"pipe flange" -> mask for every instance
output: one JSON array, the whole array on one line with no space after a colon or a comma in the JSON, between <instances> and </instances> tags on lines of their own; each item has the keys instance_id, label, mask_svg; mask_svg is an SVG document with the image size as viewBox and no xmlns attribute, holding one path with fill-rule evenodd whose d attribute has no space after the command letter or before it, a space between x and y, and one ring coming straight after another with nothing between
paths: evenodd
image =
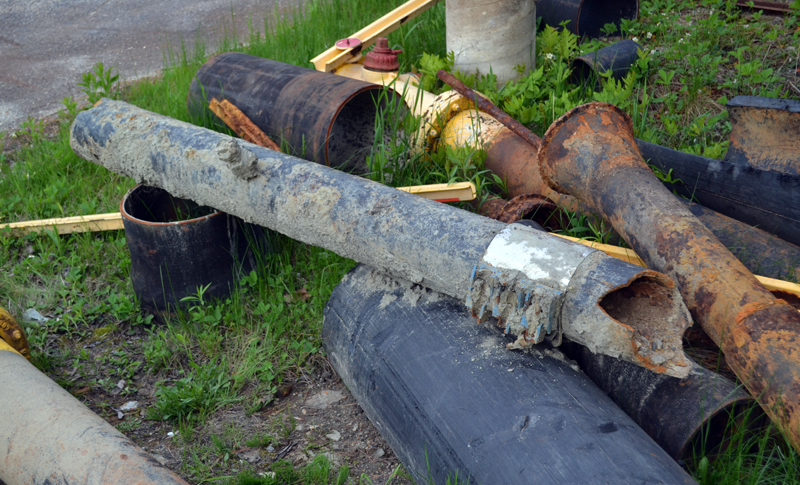
<instances>
[{"instance_id":1,"label":"pipe flange","mask_svg":"<svg viewBox=\"0 0 800 485\"><path fill-rule=\"evenodd\" d=\"M27 337L24 330L14 318L4 309L0 307L0 338L15 350L30 361L30 351Z\"/></svg>"},{"instance_id":2,"label":"pipe flange","mask_svg":"<svg viewBox=\"0 0 800 485\"><path fill-rule=\"evenodd\" d=\"M430 106L422 115L419 129L416 137L417 150L420 152L429 152L436 149L440 137L447 124L457 115L465 111L477 111L474 101L467 98L454 90L450 90L441 94L434 99ZM497 128L492 131L498 131L503 127L497 123ZM485 98L485 96L476 92L476 94Z\"/></svg>"}]
</instances>

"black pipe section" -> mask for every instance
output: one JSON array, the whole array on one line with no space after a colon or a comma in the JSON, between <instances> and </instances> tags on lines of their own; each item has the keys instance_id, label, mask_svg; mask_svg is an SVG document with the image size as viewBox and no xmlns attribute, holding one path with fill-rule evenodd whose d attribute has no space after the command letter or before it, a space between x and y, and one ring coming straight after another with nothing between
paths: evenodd
<instances>
[{"instance_id":1,"label":"black pipe section","mask_svg":"<svg viewBox=\"0 0 800 485\"><path fill-rule=\"evenodd\" d=\"M596 38L603 35L602 30L606 24L613 24L620 28L622 19L634 20L638 18L639 8L638 0L540 0L537 4L537 17L541 17L542 23L556 28L560 28L561 23L567 21L566 29L580 37Z\"/></svg>"},{"instance_id":2,"label":"black pipe section","mask_svg":"<svg viewBox=\"0 0 800 485\"><path fill-rule=\"evenodd\" d=\"M612 79L619 81L625 77L633 64L638 58L638 51L642 47L632 40L626 39L592 52L587 53L574 59L572 63L573 70L570 76L570 81L574 84L586 83L597 89L601 83L602 75L610 71Z\"/></svg>"},{"instance_id":3,"label":"black pipe section","mask_svg":"<svg viewBox=\"0 0 800 485\"><path fill-rule=\"evenodd\" d=\"M461 302L407 282L393 280L362 264L347 275L335 289L324 311L323 338L328 358L354 396L406 467L421 482L445 483L447 476L458 472L458 482L482 484L524 484L691 483L695 482L586 376L558 358L559 352L537 358L527 353L505 351L507 340L490 326L477 325Z\"/></svg>"},{"instance_id":4,"label":"black pipe section","mask_svg":"<svg viewBox=\"0 0 800 485\"><path fill-rule=\"evenodd\" d=\"M257 258L272 250L263 228L245 223L239 218L208 207L201 207L189 200L178 198L159 188L138 185L126 194L119 205L131 258L131 277L134 290L143 309L155 315L169 314L186 305L181 300L198 292L201 287L204 295L220 298L227 296L241 277L257 267Z\"/></svg>"},{"instance_id":5,"label":"black pipe section","mask_svg":"<svg viewBox=\"0 0 800 485\"><path fill-rule=\"evenodd\" d=\"M737 220L748 223L795 245L800 245L800 176L769 171L740 165L725 161L684 153L637 139L636 143L643 158L650 164L665 172L672 170L672 179L681 179L683 183L672 186L679 194L697 201L704 206Z\"/></svg>"},{"instance_id":6,"label":"black pipe section","mask_svg":"<svg viewBox=\"0 0 800 485\"><path fill-rule=\"evenodd\" d=\"M386 107L391 100L401 107L403 99L391 90L381 86L245 54L230 52L211 57L198 71L190 86L187 103L190 114L196 119L211 117L221 127L226 126L207 108L211 99L226 99L240 109L251 121L290 153L307 160L350 171L362 173L367 171L365 160L373 146L377 111Z\"/></svg>"},{"instance_id":7,"label":"black pipe section","mask_svg":"<svg viewBox=\"0 0 800 485\"><path fill-rule=\"evenodd\" d=\"M745 429L754 431L769 423L763 413L749 394L730 380L696 364L687 378L679 379L655 373L621 360L593 353L583 346L566 341L560 348L568 358L576 361L583 372L635 421L652 438L674 459L690 460L696 457L712 455L727 446L733 436Z\"/></svg>"}]
</instances>

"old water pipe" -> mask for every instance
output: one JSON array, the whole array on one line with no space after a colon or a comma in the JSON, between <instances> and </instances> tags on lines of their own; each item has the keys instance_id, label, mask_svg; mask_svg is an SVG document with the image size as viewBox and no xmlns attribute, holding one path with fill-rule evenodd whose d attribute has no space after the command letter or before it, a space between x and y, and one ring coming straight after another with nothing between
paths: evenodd
<instances>
[{"instance_id":1,"label":"old water pipe","mask_svg":"<svg viewBox=\"0 0 800 485\"><path fill-rule=\"evenodd\" d=\"M222 210L304 242L324 248L465 301L479 319L496 317L505 330L517 336L517 347L549 339L560 340L562 333L598 352L616 356L663 373L680 377L688 374L691 366L682 353L681 337L690 318L671 281L662 275L609 257L602 253L528 228L511 226L459 209L407 194L386 186L190 125L107 98L91 109L80 113L72 125L71 146L79 156L182 198ZM656 334L664 342L659 349L650 341Z\"/></svg>"},{"instance_id":2,"label":"old water pipe","mask_svg":"<svg viewBox=\"0 0 800 485\"><path fill-rule=\"evenodd\" d=\"M0 366L4 370L0 375L0 402L4 418L0 423L0 480L8 485L99 485L129 483L145 485L187 485L187 483L157 461L37 369L4 340L0 338ZM0 315L8 315L1 308Z\"/></svg>"},{"instance_id":3,"label":"old water pipe","mask_svg":"<svg viewBox=\"0 0 800 485\"><path fill-rule=\"evenodd\" d=\"M417 138L418 149L428 151L442 145L483 147L486 151L485 167L503 179L510 198L528 194L540 194L555 202L559 207L584 214L592 214L592 208L572 196L556 192L543 181L538 169L537 158L540 139L530 131L526 139L513 132L488 113L478 109L470 99L455 91L447 91L430 101L424 113ZM798 230L794 224L783 224L769 232L684 199L676 198L690 210L751 272L772 278L783 278L793 270L800 271L800 247L777 237L774 232L788 233ZM693 169L707 174L699 183L705 183L707 178L724 175L713 169L727 162L685 154L636 139L637 145L656 166L666 168L681 167L681 174L688 172L698 159L704 162ZM741 203L731 204L731 197L738 197L727 192L713 207L723 209L720 204L739 213L745 212L758 223L764 224L767 217L780 217L775 210L765 211L759 207L762 201L778 204L776 198L759 199L759 204ZM789 195L782 212L797 211L792 202L795 197L800 197L800 190L788 190L787 184L800 186L800 182L792 182L793 175L764 172L752 175L765 184L774 179L776 193ZM687 180L687 185L678 188L688 196L702 198L701 202L713 200L704 185L688 182L698 177L677 175ZM740 177L746 177L753 169L745 169L736 173ZM777 190L780 183L784 190ZM722 189L729 190L729 185Z\"/></svg>"},{"instance_id":4,"label":"old water pipe","mask_svg":"<svg viewBox=\"0 0 800 485\"><path fill-rule=\"evenodd\" d=\"M574 109L557 120L547 131L539 151L539 163L543 178L553 189L575 196L590 205L594 212L605 217L649 266L663 271L675 278L694 318L721 348L729 365L796 449L800 449L800 380L800 352L795 344L800 335L800 313L786 302L775 298L656 178L644 162L634 140L631 119L617 107L603 103L591 103Z\"/></svg>"}]
</instances>

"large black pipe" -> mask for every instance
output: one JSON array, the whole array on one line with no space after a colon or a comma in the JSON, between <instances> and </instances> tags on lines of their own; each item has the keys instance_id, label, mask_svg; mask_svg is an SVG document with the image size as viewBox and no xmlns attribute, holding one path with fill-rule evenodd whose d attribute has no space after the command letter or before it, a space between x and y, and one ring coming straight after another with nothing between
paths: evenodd
<instances>
[{"instance_id":1,"label":"large black pipe","mask_svg":"<svg viewBox=\"0 0 800 485\"><path fill-rule=\"evenodd\" d=\"M679 194L697 201L708 208L740 221L745 222L796 245L800 245L800 176L764 170L727 161L692 155L640 140L636 140L639 151L647 162L666 172L672 171L672 179L681 179L683 183L672 186Z\"/></svg>"},{"instance_id":2,"label":"large black pipe","mask_svg":"<svg viewBox=\"0 0 800 485\"><path fill-rule=\"evenodd\" d=\"M599 37L603 34L602 30L606 24L615 24L618 30L621 25L621 19L635 20L638 16L639 7L638 0L540 0L537 4L537 17L541 18L543 24L559 28L562 22L567 22L566 29L580 37L586 36L593 38Z\"/></svg>"},{"instance_id":3,"label":"large black pipe","mask_svg":"<svg viewBox=\"0 0 800 485\"><path fill-rule=\"evenodd\" d=\"M728 379L696 364L687 378L679 379L653 373L639 367L620 360L593 353L583 346L568 342L560 347L570 359L575 360L586 375L606 393L673 458L687 460L716 453L729 444L732 436L742 431L742 427L754 430L768 422L751 396L743 389Z\"/></svg>"},{"instance_id":4,"label":"large black pipe","mask_svg":"<svg viewBox=\"0 0 800 485\"><path fill-rule=\"evenodd\" d=\"M446 477L458 471L459 483L500 484L522 484L693 483L692 479L588 378L565 362L549 356L506 351L507 340L494 328L477 324L461 302L410 283L391 279L362 264L347 275L334 291L325 310L323 337L329 360L366 413L407 468L421 482L445 483Z\"/></svg>"},{"instance_id":5,"label":"large black pipe","mask_svg":"<svg viewBox=\"0 0 800 485\"><path fill-rule=\"evenodd\" d=\"M245 54L230 52L211 57L197 72L190 86L187 102L190 113L196 118L215 117L207 107L211 98L226 99L236 106L272 139L286 147L289 152L304 159L349 171L366 172L365 161L374 143L376 113L380 106L386 106L388 98L400 100L399 95L381 86ZM218 118L218 125L225 126Z\"/></svg>"}]
</instances>

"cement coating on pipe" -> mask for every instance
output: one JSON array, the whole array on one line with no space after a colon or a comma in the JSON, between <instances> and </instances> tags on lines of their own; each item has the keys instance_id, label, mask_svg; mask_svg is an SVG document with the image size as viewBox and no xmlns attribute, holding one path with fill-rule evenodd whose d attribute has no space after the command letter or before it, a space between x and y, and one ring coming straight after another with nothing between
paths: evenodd
<instances>
[{"instance_id":1,"label":"cement coating on pipe","mask_svg":"<svg viewBox=\"0 0 800 485\"><path fill-rule=\"evenodd\" d=\"M515 245L533 249L517 259L539 270L529 274L525 267L500 264L488 249L500 232L506 230L506 224L242 141L140 109L123 102L105 100L92 109L79 114L72 127L71 145L78 155L151 186L161 187L173 195L221 210L312 245L317 245L464 301L478 281L486 291L472 292L472 308L489 307L523 338L519 345L541 340L543 333L560 333L563 325L557 314L560 307L571 308L573 317L566 325L577 340L599 352L617 356L669 375L683 376L690 368L681 352L668 347L650 350L644 341L656 327L666 341L679 340L690 319L673 283L662 275L610 258L599 252L532 230L513 230ZM630 312L613 312L613 294L625 294L635 302L644 298L658 311L650 323L647 309L626 305ZM593 267L581 279L572 278L584 264ZM592 276L604 260L609 271L600 277ZM565 264L572 251L581 256ZM530 327L524 324L531 308ZM504 301L489 303L505 294ZM541 286L544 292L527 292ZM581 297L588 291L594 298Z\"/></svg>"},{"instance_id":2,"label":"cement coating on pipe","mask_svg":"<svg viewBox=\"0 0 800 485\"><path fill-rule=\"evenodd\" d=\"M14 352L0 350L0 365L4 371L0 375L0 406L3 410L3 419L0 423L0 480L9 485L100 485L128 483L146 485L188 485L185 481L178 477L39 371L22 356Z\"/></svg>"},{"instance_id":3,"label":"cement coating on pipe","mask_svg":"<svg viewBox=\"0 0 800 485\"><path fill-rule=\"evenodd\" d=\"M532 0L502 0L489 3L479 0L446 0L446 36L447 52L453 51L455 58L454 69L469 74L477 72L483 75L493 74L497 76L497 81L502 84L510 80L518 79L535 67L536 15L536 2ZM521 73L515 69L520 65L525 66L525 70Z\"/></svg>"}]
</instances>

